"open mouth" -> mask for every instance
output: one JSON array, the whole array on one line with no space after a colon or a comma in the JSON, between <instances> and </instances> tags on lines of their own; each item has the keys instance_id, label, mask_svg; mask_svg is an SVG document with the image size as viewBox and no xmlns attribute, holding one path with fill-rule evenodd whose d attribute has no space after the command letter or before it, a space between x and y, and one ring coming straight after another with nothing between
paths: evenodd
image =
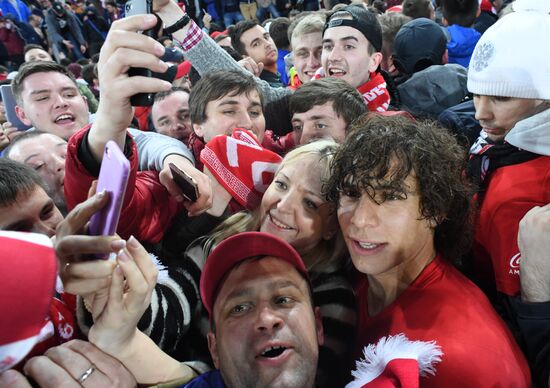
<instances>
[{"instance_id":1,"label":"open mouth","mask_svg":"<svg viewBox=\"0 0 550 388\"><path fill-rule=\"evenodd\" d=\"M345 70L334 68L329 68L329 76L340 77L342 77L346 75L348 73L344 71Z\"/></svg>"},{"instance_id":2,"label":"open mouth","mask_svg":"<svg viewBox=\"0 0 550 388\"><path fill-rule=\"evenodd\" d=\"M374 249L381 245L381 244L370 243L366 242L358 242L358 244L361 248L366 249Z\"/></svg>"},{"instance_id":3,"label":"open mouth","mask_svg":"<svg viewBox=\"0 0 550 388\"><path fill-rule=\"evenodd\" d=\"M270 221L276 226L281 229L288 230L292 230L295 229L291 227L278 220L275 218L270 214L269 215Z\"/></svg>"},{"instance_id":4,"label":"open mouth","mask_svg":"<svg viewBox=\"0 0 550 388\"><path fill-rule=\"evenodd\" d=\"M272 346L263 351L260 355L260 357L267 358L275 358L280 356L287 348L283 346Z\"/></svg>"},{"instance_id":5,"label":"open mouth","mask_svg":"<svg viewBox=\"0 0 550 388\"><path fill-rule=\"evenodd\" d=\"M72 124L74 121L74 116L70 114L63 114L59 116L53 121L57 124L63 125L66 124Z\"/></svg>"}]
</instances>

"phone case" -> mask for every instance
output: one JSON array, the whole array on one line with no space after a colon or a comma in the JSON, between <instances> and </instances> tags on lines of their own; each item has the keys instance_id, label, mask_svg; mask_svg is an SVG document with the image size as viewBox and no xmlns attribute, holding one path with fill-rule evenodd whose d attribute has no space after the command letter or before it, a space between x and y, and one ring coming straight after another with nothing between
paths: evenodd
<instances>
[{"instance_id":1,"label":"phone case","mask_svg":"<svg viewBox=\"0 0 550 388\"><path fill-rule=\"evenodd\" d=\"M199 196L198 192L198 188L192 177L191 177L172 163L170 163L169 166L171 170L174 181L182 191L184 196L190 201L195 202Z\"/></svg>"},{"instance_id":2,"label":"phone case","mask_svg":"<svg viewBox=\"0 0 550 388\"><path fill-rule=\"evenodd\" d=\"M98 181L97 192L106 191L109 195L109 201L105 207L93 215L90 221L89 230L90 235L114 235L116 231L128 181L130 170L130 164L128 160L115 142L110 141L106 144Z\"/></svg>"},{"instance_id":3,"label":"phone case","mask_svg":"<svg viewBox=\"0 0 550 388\"><path fill-rule=\"evenodd\" d=\"M125 4L125 17L147 14L152 14L152 0L128 0ZM154 93L138 93L130 98L131 106L152 106L154 101ZM130 68L128 72L128 76L136 76L153 77L151 70L144 68ZM148 36L153 37L153 28L142 32Z\"/></svg>"},{"instance_id":4,"label":"phone case","mask_svg":"<svg viewBox=\"0 0 550 388\"><path fill-rule=\"evenodd\" d=\"M16 102L10 85L3 85L0 87L0 91L4 105L6 117L9 122L20 131L28 130L31 126L26 125L20 120L16 114L15 110Z\"/></svg>"}]
</instances>

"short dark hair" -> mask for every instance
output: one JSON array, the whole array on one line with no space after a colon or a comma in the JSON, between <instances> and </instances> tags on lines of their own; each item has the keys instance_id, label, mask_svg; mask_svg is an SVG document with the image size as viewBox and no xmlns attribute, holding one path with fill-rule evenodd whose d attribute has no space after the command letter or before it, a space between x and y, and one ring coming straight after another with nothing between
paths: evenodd
<instances>
[{"instance_id":1,"label":"short dark hair","mask_svg":"<svg viewBox=\"0 0 550 388\"><path fill-rule=\"evenodd\" d=\"M429 19L431 15L431 7L430 9L431 1L429 0L405 0L402 5L403 9L401 13L414 19L425 17Z\"/></svg>"},{"instance_id":2,"label":"short dark hair","mask_svg":"<svg viewBox=\"0 0 550 388\"><path fill-rule=\"evenodd\" d=\"M303 85L297 89L290 99L290 111L291 115L307 112L315 106L324 104L328 102L332 102L335 113L344 119L347 125L367 111L367 108L362 96L357 90L341 79L333 78L323 78L321 79L312 81Z\"/></svg>"},{"instance_id":3,"label":"short dark hair","mask_svg":"<svg viewBox=\"0 0 550 388\"><path fill-rule=\"evenodd\" d=\"M172 88L166 91L162 91L155 94L154 99L154 103L161 101L167 97L175 93L180 91L185 93L190 94L190 89L186 87L172 87Z\"/></svg>"},{"instance_id":4,"label":"short dark hair","mask_svg":"<svg viewBox=\"0 0 550 388\"><path fill-rule=\"evenodd\" d=\"M290 20L285 17L281 17L274 19L271 23L269 27L269 33L278 49L288 49L290 46L288 35L288 29L290 25Z\"/></svg>"},{"instance_id":5,"label":"short dark hair","mask_svg":"<svg viewBox=\"0 0 550 388\"><path fill-rule=\"evenodd\" d=\"M240 71L236 70L227 70L210 73L201 77L200 81L192 88L189 99L190 114L191 122L195 124L201 124L207 119L206 114L206 107L209 102L219 99L228 94L236 94L234 95L244 94L249 95L252 91L256 91L259 95L263 110L263 97L253 77L244 74Z\"/></svg>"},{"instance_id":6,"label":"short dark hair","mask_svg":"<svg viewBox=\"0 0 550 388\"><path fill-rule=\"evenodd\" d=\"M478 0L441 0L441 5L443 17L448 21L448 25L457 25L465 27L472 27L476 19L479 6Z\"/></svg>"},{"instance_id":7,"label":"short dark hair","mask_svg":"<svg viewBox=\"0 0 550 388\"><path fill-rule=\"evenodd\" d=\"M247 55L244 44L242 43L240 39L243 33L260 24L253 20L245 20L239 22L233 26L228 27L228 32L231 39L231 43L233 47L239 54L243 55Z\"/></svg>"},{"instance_id":8,"label":"short dark hair","mask_svg":"<svg viewBox=\"0 0 550 388\"><path fill-rule=\"evenodd\" d=\"M338 202L342 191L357 195L365 191L373 200L377 190L407 196L407 189L403 181L412 173L416 179L418 194L420 198L420 212L423 218L436 221L434 244L437 252L449 260L457 260L468 250L471 236L472 216L470 204L472 189L464 173L467 163L467 153L451 134L434 122L418 121L396 116L386 117L374 114L366 114L354 123L343 144L337 151L332 163L332 174L325 187L326 196L333 202Z\"/></svg>"},{"instance_id":9,"label":"short dark hair","mask_svg":"<svg viewBox=\"0 0 550 388\"><path fill-rule=\"evenodd\" d=\"M39 187L47 191L44 183L35 170L25 164L5 158L0 158L0 207L8 207L15 203L20 194L30 194L35 188Z\"/></svg>"},{"instance_id":10,"label":"short dark hair","mask_svg":"<svg viewBox=\"0 0 550 388\"><path fill-rule=\"evenodd\" d=\"M39 49L43 50L47 52L41 45L35 44L26 44L24 47L23 52L24 50L23 55L24 55L29 51L33 49Z\"/></svg>"},{"instance_id":11,"label":"short dark hair","mask_svg":"<svg viewBox=\"0 0 550 388\"><path fill-rule=\"evenodd\" d=\"M18 105L22 106L22 101L21 97L23 90L23 83L26 78L33 74L44 72L44 73L51 72L56 72L64 75L71 79L75 86L77 85L74 75L63 66L52 61L34 61L36 62L25 63L21 65L16 75L11 84L14 96Z\"/></svg>"}]
</instances>

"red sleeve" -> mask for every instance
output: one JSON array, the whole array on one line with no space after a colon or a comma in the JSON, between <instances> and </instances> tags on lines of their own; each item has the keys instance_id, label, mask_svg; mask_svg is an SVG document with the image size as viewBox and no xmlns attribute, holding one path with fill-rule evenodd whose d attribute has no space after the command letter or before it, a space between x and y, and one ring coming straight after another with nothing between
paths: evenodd
<instances>
[{"instance_id":1,"label":"red sleeve","mask_svg":"<svg viewBox=\"0 0 550 388\"><path fill-rule=\"evenodd\" d=\"M136 145L132 140L132 147L129 159L131 168L129 180L117 232L121 237L126 239L133 235L139 240L143 242L158 243L162 238L165 231L170 225L173 218L183 207L173 199L159 181L157 172L150 171L142 172L137 171L138 163ZM64 185L65 197L68 210L72 210L77 204L85 200L89 189L92 183L97 177L92 176L82 164L78 158L78 152L79 146L90 126L86 126L71 137L68 144Z\"/></svg>"}]
</instances>

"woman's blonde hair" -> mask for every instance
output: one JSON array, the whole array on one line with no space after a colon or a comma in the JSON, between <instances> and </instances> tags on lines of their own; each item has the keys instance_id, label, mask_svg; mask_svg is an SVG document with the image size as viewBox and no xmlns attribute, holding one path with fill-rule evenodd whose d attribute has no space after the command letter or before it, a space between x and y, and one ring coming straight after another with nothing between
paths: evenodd
<instances>
[{"instance_id":1,"label":"woman's blonde hair","mask_svg":"<svg viewBox=\"0 0 550 388\"><path fill-rule=\"evenodd\" d=\"M344 257L347 251L339 228L338 227L335 236L328 240L322 239L316 247L302 256L308 270L314 277L316 273L323 272L327 270L335 270L342 266L344 262ZM333 140L318 140L299 147L298 147L286 154L277 171L278 172L284 167L298 162L305 157L312 155L319 156L318 166L320 173L320 178L323 185L328 179L330 175L330 163L338 146ZM251 213L247 212L240 212L233 215L215 228L212 233L207 239L204 248L205 255L208 255L211 250L224 239L241 232L250 231L255 231L260 230L261 216L259 207Z\"/></svg>"}]
</instances>

